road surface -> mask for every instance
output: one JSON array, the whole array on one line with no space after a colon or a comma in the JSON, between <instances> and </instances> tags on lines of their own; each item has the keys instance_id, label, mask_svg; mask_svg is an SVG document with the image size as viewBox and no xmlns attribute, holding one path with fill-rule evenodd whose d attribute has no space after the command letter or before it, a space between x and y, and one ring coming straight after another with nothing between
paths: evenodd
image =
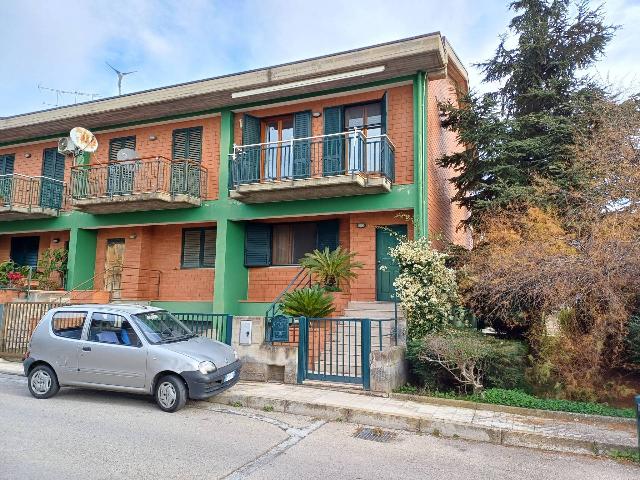
<instances>
[{"instance_id":1,"label":"road surface","mask_svg":"<svg viewBox=\"0 0 640 480\"><path fill-rule=\"evenodd\" d=\"M505 480L541 479L640 479L640 468L607 460L550 453L392 431L387 443L354 437L361 427L355 424L322 421L306 417L222 406L205 402L190 402L184 410L174 414L160 412L149 397L74 389L62 389L58 395L49 400L37 400L29 396L24 377L0 374L0 479L105 479L109 478L164 479L172 478L293 479L445 479L450 480L495 479ZM386 434L377 430L373 434Z\"/></svg>"}]
</instances>

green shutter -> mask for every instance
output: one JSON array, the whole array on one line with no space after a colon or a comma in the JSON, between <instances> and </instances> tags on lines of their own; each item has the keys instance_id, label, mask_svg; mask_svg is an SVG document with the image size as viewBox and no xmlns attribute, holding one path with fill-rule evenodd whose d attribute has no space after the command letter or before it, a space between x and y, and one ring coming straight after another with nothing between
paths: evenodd
<instances>
[{"instance_id":1,"label":"green shutter","mask_svg":"<svg viewBox=\"0 0 640 480\"><path fill-rule=\"evenodd\" d=\"M201 246L201 229L183 229L182 256L182 261L181 263L183 268L196 268L200 266Z\"/></svg>"},{"instance_id":2,"label":"green shutter","mask_svg":"<svg viewBox=\"0 0 640 480\"><path fill-rule=\"evenodd\" d=\"M44 150L43 154L42 173L40 188L40 200L39 205L46 208L58 209L61 207L63 192L63 184L61 183L64 179L65 156L58 152L57 148L49 148Z\"/></svg>"},{"instance_id":3,"label":"green shutter","mask_svg":"<svg viewBox=\"0 0 640 480\"><path fill-rule=\"evenodd\" d=\"M322 251L326 248L330 250L335 250L339 244L339 220L328 220L328 221L317 222L317 248Z\"/></svg>"},{"instance_id":4,"label":"green shutter","mask_svg":"<svg viewBox=\"0 0 640 480\"><path fill-rule=\"evenodd\" d=\"M3 155L0 155L0 175L8 175L13 174L14 169L15 155L13 154L7 154Z\"/></svg>"},{"instance_id":5,"label":"green shutter","mask_svg":"<svg viewBox=\"0 0 640 480\"><path fill-rule=\"evenodd\" d=\"M112 138L109 143L109 162L117 161L117 153L122 149L127 148L135 150L136 146L136 136L129 136L127 137Z\"/></svg>"},{"instance_id":6,"label":"green shutter","mask_svg":"<svg viewBox=\"0 0 640 480\"><path fill-rule=\"evenodd\" d=\"M293 174L294 178L307 178L311 176L311 144L310 140L304 140L302 141L295 141L293 149ZM293 134L295 139L302 138L306 138L311 136L311 111L303 111L294 114Z\"/></svg>"},{"instance_id":7,"label":"green shutter","mask_svg":"<svg viewBox=\"0 0 640 480\"><path fill-rule=\"evenodd\" d=\"M255 146L244 148L237 160L239 163L237 167L233 169L233 173L237 174L237 178L233 178L235 183L252 183L260 180L260 146ZM260 120L256 117L244 113L243 119L242 132L242 145L252 145L260 143Z\"/></svg>"},{"instance_id":8,"label":"green shutter","mask_svg":"<svg viewBox=\"0 0 640 480\"><path fill-rule=\"evenodd\" d=\"M201 265L204 267L208 267L212 268L215 267L216 249L216 241L217 233L216 229L211 228L203 229L203 237L202 260Z\"/></svg>"},{"instance_id":9,"label":"green shutter","mask_svg":"<svg viewBox=\"0 0 640 480\"><path fill-rule=\"evenodd\" d=\"M4 175L0 179L0 204L10 204L12 200L13 182L14 180L12 176L14 169L15 154L7 154L5 155L0 155L0 175Z\"/></svg>"},{"instance_id":10,"label":"green shutter","mask_svg":"<svg viewBox=\"0 0 640 480\"><path fill-rule=\"evenodd\" d=\"M323 139L323 176L345 174L343 156L344 136L336 135ZM343 132L343 106L325 108L323 113L324 123L324 135L331 135Z\"/></svg>"},{"instance_id":11,"label":"green shutter","mask_svg":"<svg viewBox=\"0 0 640 480\"><path fill-rule=\"evenodd\" d=\"M245 257L244 262L246 267L267 266L271 265L271 240L272 234L271 225L259 223L247 223L245 231Z\"/></svg>"},{"instance_id":12,"label":"green shutter","mask_svg":"<svg viewBox=\"0 0 640 480\"><path fill-rule=\"evenodd\" d=\"M196 161L201 161L202 155L202 138L203 128L199 126L197 127L193 127L181 129L177 129L173 131L172 148L172 160L181 160L186 159Z\"/></svg>"},{"instance_id":13,"label":"green shutter","mask_svg":"<svg viewBox=\"0 0 640 480\"><path fill-rule=\"evenodd\" d=\"M382 134L386 134L387 132L387 110L388 106L387 94L386 90L380 102L381 108L381 128Z\"/></svg>"}]
</instances>

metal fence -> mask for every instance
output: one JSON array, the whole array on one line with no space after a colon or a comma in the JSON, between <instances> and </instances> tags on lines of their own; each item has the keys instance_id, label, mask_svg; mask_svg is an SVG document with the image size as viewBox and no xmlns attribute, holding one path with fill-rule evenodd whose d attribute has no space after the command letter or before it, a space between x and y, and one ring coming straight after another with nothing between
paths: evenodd
<instances>
[{"instance_id":1,"label":"metal fence","mask_svg":"<svg viewBox=\"0 0 640 480\"><path fill-rule=\"evenodd\" d=\"M41 176L27 176L19 174L9 174L7 175L0 175L0 204L11 207L17 207L31 209L35 207L46 208L52 209L58 211L62 208L65 196L65 185L63 181Z\"/></svg>"},{"instance_id":2,"label":"metal fence","mask_svg":"<svg viewBox=\"0 0 640 480\"><path fill-rule=\"evenodd\" d=\"M395 146L386 135L368 137L361 131L356 130L348 132L282 141L239 146L234 146L234 152L230 156L231 187L236 189L239 185L274 181L282 181L327 176L352 174L379 175L394 181Z\"/></svg>"},{"instance_id":3,"label":"metal fence","mask_svg":"<svg viewBox=\"0 0 640 480\"><path fill-rule=\"evenodd\" d=\"M201 336L213 339L231 345L232 337L232 316L227 314L203 313L172 313L194 333Z\"/></svg>"},{"instance_id":4,"label":"metal fence","mask_svg":"<svg viewBox=\"0 0 640 480\"><path fill-rule=\"evenodd\" d=\"M166 193L172 195L188 195L200 198L206 197L207 185L207 169L199 161L187 160L177 160L173 161L163 157L157 156L114 162L104 165L80 165L72 167L71 176L71 195L73 199L86 199L154 193Z\"/></svg>"},{"instance_id":5,"label":"metal fence","mask_svg":"<svg viewBox=\"0 0 640 480\"><path fill-rule=\"evenodd\" d=\"M2 338L0 344L0 352L12 355L22 355L27 351L29 342L33 331L42 317L49 310L64 305L63 303L38 302L16 302L5 304L2 312L3 318Z\"/></svg>"}]
</instances>

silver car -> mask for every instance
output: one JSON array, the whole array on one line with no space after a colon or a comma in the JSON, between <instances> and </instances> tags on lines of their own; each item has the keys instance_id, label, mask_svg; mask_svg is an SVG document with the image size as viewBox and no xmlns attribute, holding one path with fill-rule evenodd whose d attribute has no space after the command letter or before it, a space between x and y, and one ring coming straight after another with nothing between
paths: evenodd
<instances>
[{"instance_id":1,"label":"silver car","mask_svg":"<svg viewBox=\"0 0 640 480\"><path fill-rule=\"evenodd\" d=\"M152 394L161 409L168 412L177 411L185 405L187 398L202 399L212 396L234 385L239 379L241 364L236 352L228 345L195 335L182 323L168 312L159 308L134 305L75 305L52 309L47 312L34 330L23 365L30 392L35 398L48 398L56 394L61 386L80 386L106 390Z\"/></svg>"}]
</instances>

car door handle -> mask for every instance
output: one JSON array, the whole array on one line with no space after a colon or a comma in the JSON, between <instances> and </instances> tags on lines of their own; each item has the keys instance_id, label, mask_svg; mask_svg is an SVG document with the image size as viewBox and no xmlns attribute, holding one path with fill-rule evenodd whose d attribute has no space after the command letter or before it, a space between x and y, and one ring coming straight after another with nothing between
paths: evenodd
<instances>
[{"instance_id":1,"label":"car door handle","mask_svg":"<svg viewBox=\"0 0 640 480\"><path fill-rule=\"evenodd\" d=\"M84 351L91 351L91 347L87 346L83 346L82 349Z\"/></svg>"}]
</instances>

